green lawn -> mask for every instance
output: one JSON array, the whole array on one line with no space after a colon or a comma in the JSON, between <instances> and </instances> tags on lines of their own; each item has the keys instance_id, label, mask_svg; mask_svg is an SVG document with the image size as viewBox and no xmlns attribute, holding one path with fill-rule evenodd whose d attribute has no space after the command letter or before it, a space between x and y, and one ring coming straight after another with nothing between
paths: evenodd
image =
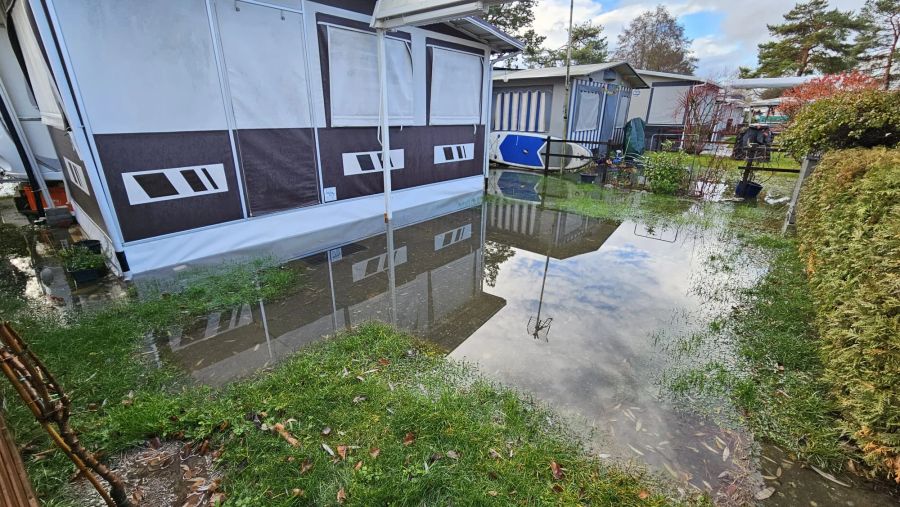
<instances>
[{"instance_id":1,"label":"green lawn","mask_svg":"<svg viewBox=\"0 0 900 507\"><path fill-rule=\"evenodd\" d=\"M269 372L216 389L193 385L176 369L149 366L142 348L146 335L248 300L275 299L303 283L303 274L261 264L225 267L221 272L189 277L185 291L172 294L146 286L142 296L93 313L55 319L7 294L4 317L11 320L72 396L73 424L86 446L106 457L141 444L151 437L209 440L212 448L221 449L214 466L225 474L221 485L227 505L337 505L341 490L347 505L440 505L523 504L674 505L654 478L588 457L580 443L553 413L511 390L482 379L471 366L451 361L426 345L382 325L365 325L354 332L307 347ZM0 389L35 487L46 504L76 505L68 484L74 468L59 452L37 453L51 447L49 441L6 384ZM297 441L296 446L271 429L280 422Z\"/></svg>"}]
</instances>

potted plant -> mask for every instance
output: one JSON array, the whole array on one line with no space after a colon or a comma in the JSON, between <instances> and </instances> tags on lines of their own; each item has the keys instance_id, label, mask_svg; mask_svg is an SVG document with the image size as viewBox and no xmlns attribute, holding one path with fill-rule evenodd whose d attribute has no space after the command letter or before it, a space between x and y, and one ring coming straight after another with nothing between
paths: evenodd
<instances>
[{"instance_id":1,"label":"potted plant","mask_svg":"<svg viewBox=\"0 0 900 507\"><path fill-rule=\"evenodd\" d=\"M72 277L76 284L82 284L95 281L104 275L107 270L104 256L84 246L79 245L66 248L60 251L60 256L66 270Z\"/></svg>"},{"instance_id":2,"label":"potted plant","mask_svg":"<svg viewBox=\"0 0 900 507\"><path fill-rule=\"evenodd\" d=\"M597 165L591 164L590 166L579 174L581 183L593 184L596 179L598 174ZM602 162L606 163L607 161Z\"/></svg>"}]
</instances>

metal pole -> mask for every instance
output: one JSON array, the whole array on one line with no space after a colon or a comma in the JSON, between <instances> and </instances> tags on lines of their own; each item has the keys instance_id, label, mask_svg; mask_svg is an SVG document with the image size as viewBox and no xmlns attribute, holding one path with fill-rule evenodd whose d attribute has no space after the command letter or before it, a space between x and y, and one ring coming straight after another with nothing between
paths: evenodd
<instances>
[{"instance_id":1,"label":"metal pole","mask_svg":"<svg viewBox=\"0 0 900 507\"><path fill-rule=\"evenodd\" d=\"M566 58L565 91L564 113L563 150L566 142L568 141L569 115L570 87L571 52L572 50L572 30L573 22L574 0L570 0L570 12L568 32L568 40Z\"/></svg>"},{"instance_id":2,"label":"metal pole","mask_svg":"<svg viewBox=\"0 0 900 507\"><path fill-rule=\"evenodd\" d=\"M384 190L384 202L385 206L384 219L387 224L392 219L391 198L391 171L392 165L390 157L389 126L388 99L387 80L385 34L385 29L377 28L377 47L380 90L380 140L382 148L381 155L381 162L383 174Z\"/></svg>"}]
</instances>

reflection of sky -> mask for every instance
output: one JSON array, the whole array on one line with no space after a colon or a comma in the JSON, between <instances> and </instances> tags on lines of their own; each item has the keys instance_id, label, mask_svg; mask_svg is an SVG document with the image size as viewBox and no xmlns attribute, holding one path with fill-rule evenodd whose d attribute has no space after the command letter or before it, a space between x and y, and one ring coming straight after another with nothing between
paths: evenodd
<instances>
[{"instance_id":1,"label":"reflection of sky","mask_svg":"<svg viewBox=\"0 0 900 507\"><path fill-rule=\"evenodd\" d=\"M644 450L646 462L673 463L676 468L701 466L675 448L654 457L644 445L667 441L696 445L690 441L696 426L660 403L653 380L659 376L660 362L649 335L672 324L673 309L696 310L702 303L691 293L692 273L706 256L694 253L710 246L704 238L684 238L673 243L637 236L633 223L625 223L596 251L563 260L550 259L540 317L553 319L548 342L536 340L527 332L529 318L537 315L545 257L522 249L500 267L496 287L484 289L508 301L505 307L456 349L450 356L475 361L485 373L532 393L567 413L574 414L621 441L619 452L631 458L626 443ZM640 425L620 413L623 407L632 407L630 413L641 420ZM723 466L720 458L717 469L708 471L715 478Z\"/></svg>"}]
</instances>

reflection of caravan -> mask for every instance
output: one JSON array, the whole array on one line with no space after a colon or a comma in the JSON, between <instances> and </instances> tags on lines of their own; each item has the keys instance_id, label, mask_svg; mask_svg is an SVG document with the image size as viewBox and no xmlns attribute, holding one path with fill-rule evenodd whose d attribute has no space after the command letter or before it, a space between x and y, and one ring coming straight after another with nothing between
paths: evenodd
<instances>
[{"instance_id":1,"label":"reflection of caravan","mask_svg":"<svg viewBox=\"0 0 900 507\"><path fill-rule=\"evenodd\" d=\"M124 271L140 272L382 214L382 163L377 128L379 113L375 34L369 27L374 1L236 0L18 0L17 5L28 6L36 33L56 86L36 103L56 105L52 93L58 92L70 136L60 128L49 129L60 160L66 160L65 176L76 214L87 234L104 242ZM515 52L521 44L479 19L467 18L423 27L406 27L388 34L387 47L392 178L397 210L483 188L485 131L491 52Z\"/></svg>"},{"instance_id":2,"label":"reflection of caravan","mask_svg":"<svg viewBox=\"0 0 900 507\"><path fill-rule=\"evenodd\" d=\"M286 268L303 270L304 283L283 300L248 303L230 311L213 313L193 325L170 335L164 351L202 382L220 384L265 366L324 336L370 321L389 321L392 307L400 328L452 350L505 305L505 299L483 292L483 250L482 207L459 211L393 231L395 288L391 292L386 263L382 261L388 254L385 232L289 263Z\"/></svg>"}]
</instances>

